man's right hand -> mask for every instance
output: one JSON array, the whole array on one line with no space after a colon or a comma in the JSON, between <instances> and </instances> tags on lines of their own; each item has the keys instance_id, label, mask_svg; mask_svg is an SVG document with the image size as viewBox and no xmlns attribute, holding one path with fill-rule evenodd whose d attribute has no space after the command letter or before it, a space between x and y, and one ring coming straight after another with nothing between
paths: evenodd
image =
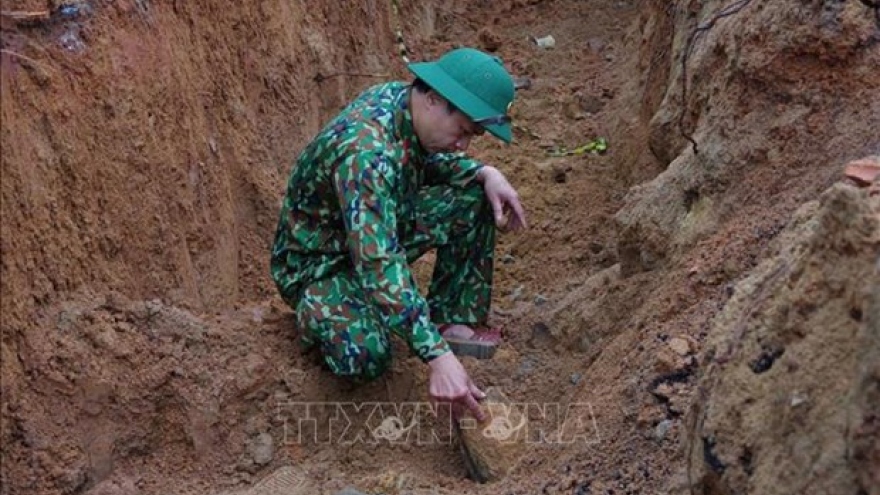
<instances>
[{"instance_id":1,"label":"man's right hand","mask_svg":"<svg viewBox=\"0 0 880 495\"><path fill-rule=\"evenodd\" d=\"M483 184L485 194L493 210L496 226L504 231L510 230L515 231L527 228L527 224L523 207L516 191L510 184L502 172L491 166L485 165L478 171L477 181Z\"/></svg>"},{"instance_id":2,"label":"man's right hand","mask_svg":"<svg viewBox=\"0 0 880 495\"><path fill-rule=\"evenodd\" d=\"M429 394L432 399L441 402L450 402L454 410L457 405L462 405L471 411L476 419L481 422L485 420L485 415L477 401L485 398L485 394L475 385L456 356L450 351L428 362L431 369L429 380Z\"/></svg>"}]
</instances>

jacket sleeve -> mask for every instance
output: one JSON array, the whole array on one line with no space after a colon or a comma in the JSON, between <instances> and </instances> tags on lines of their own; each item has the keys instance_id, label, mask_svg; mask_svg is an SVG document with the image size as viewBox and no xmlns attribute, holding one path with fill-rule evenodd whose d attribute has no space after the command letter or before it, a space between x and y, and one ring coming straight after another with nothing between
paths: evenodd
<instances>
[{"instance_id":1,"label":"jacket sleeve","mask_svg":"<svg viewBox=\"0 0 880 495\"><path fill-rule=\"evenodd\" d=\"M434 155L428 159L426 170L426 181L428 185L435 185L446 184L459 187L465 186L475 179L478 172L483 166L483 164L466 156L462 153L440 153Z\"/></svg>"},{"instance_id":2,"label":"jacket sleeve","mask_svg":"<svg viewBox=\"0 0 880 495\"><path fill-rule=\"evenodd\" d=\"M347 234L347 244L356 273L367 302L375 308L386 328L400 336L408 343L412 351L426 362L448 352L449 348L430 319L428 304L418 291L406 259L405 248L400 244L397 232L396 206L393 193L399 178L388 158L377 152L358 152L343 157L335 169L333 179Z\"/></svg>"}]
</instances>

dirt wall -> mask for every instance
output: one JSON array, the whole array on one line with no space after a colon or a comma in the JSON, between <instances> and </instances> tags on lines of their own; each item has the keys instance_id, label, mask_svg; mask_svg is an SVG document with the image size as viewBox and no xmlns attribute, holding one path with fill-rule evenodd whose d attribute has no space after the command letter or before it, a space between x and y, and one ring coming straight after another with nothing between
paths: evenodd
<instances>
[{"instance_id":1,"label":"dirt wall","mask_svg":"<svg viewBox=\"0 0 880 495\"><path fill-rule=\"evenodd\" d=\"M3 493L75 492L106 477L113 455L128 450L112 435L80 442L70 429L96 431L140 409L125 398L129 392L161 405L168 394L174 397L165 416L142 411L140 426L161 425L165 444L189 443L173 404L191 401L160 387L174 367L163 355L161 341L133 334L92 347L90 338L57 319L59 304L73 301L75 315L87 312L86 334L116 335L118 321L101 310L110 292L197 314L232 311L237 302L275 294L266 270L284 180L297 150L331 114L363 87L402 71L391 30L390 3L265 2L230 5L220 2L69 2L76 10L63 11L53 3L48 18L22 23L4 14L0 57L2 180L2 272L0 278L2 307ZM84 412L80 399L94 394L118 400L121 410L105 410L98 421ZM42 11L46 4L4 1L3 12ZM152 434L143 429L133 444L152 445ZM128 372L133 369L147 377L141 387ZM99 330L107 316L109 334Z\"/></svg>"},{"instance_id":2,"label":"dirt wall","mask_svg":"<svg viewBox=\"0 0 880 495\"><path fill-rule=\"evenodd\" d=\"M763 262L736 286L734 296L715 320L705 354L704 371L690 416L687 447L690 480L702 493L716 495L740 493L781 494L878 493L878 453L876 413L880 408L876 391L880 385L877 308L880 279L880 196L869 197L866 191L839 184L802 208L772 246L776 254Z\"/></svg>"},{"instance_id":3,"label":"dirt wall","mask_svg":"<svg viewBox=\"0 0 880 495\"><path fill-rule=\"evenodd\" d=\"M664 100L653 119L649 143L655 155L668 166L660 176L633 189L617 217L622 229L621 248L624 273L656 268L670 261L674 262L701 241L716 235L729 223L753 218L755 230L781 224L800 204L816 197L837 178L844 163L880 151L880 140L874 130L880 127L880 84L872 69L880 63L878 28L873 10L858 2L759 3L710 1L697 4L682 2L672 9L675 25L672 66ZM759 238L742 240L757 248L766 242Z\"/></svg>"},{"instance_id":4,"label":"dirt wall","mask_svg":"<svg viewBox=\"0 0 880 495\"><path fill-rule=\"evenodd\" d=\"M341 73L389 74L402 63L395 56L386 1L339 7L323 4L267 2L230 9L212 2L122 2L99 4L71 19L56 19L41 25L4 30L3 77L3 294L10 321L25 319L34 309L84 285L119 290L136 297L166 296L187 307L210 310L227 307L238 298L265 291L266 245L274 228L279 187L299 146L315 132L324 119L373 78L337 75ZM82 45L74 49L64 48L58 40L75 32Z\"/></svg>"}]
</instances>

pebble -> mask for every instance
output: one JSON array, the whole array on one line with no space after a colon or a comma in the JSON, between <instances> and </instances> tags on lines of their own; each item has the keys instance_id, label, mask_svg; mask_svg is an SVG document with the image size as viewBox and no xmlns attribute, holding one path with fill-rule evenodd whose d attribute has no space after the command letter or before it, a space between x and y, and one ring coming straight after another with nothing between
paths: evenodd
<instances>
[{"instance_id":1,"label":"pebble","mask_svg":"<svg viewBox=\"0 0 880 495\"><path fill-rule=\"evenodd\" d=\"M514 77L514 84L515 90L525 90L530 89L532 85L532 80L528 77Z\"/></svg>"},{"instance_id":2,"label":"pebble","mask_svg":"<svg viewBox=\"0 0 880 495\"><path fill-rule=\"evenodd\" d=\"M519 300L522 296L524 291L524 286L519 286L514 289L513 290L510 296L510 301L515 301Z\"/></svg>"},{"instance_id":3,"label":"pebble","mask_svg":"<svg viewBox=\"0 0 880 495\"><path fill-rule=\"evenodd\" d=\"M255 464L262 466L270 463L274 457L274 443L272 437L269 433L261 433L254 438L251 442L248 449Z\"/></svg>"},{"instance_id":4,"label":"pebble","mask_svg":"<svg viewBox=\"0 0 880 495\"><path fill-rule=\"evenodd\" d=\"M675 337L670 339L667 343L670 348L677 354L680 356L684 356L688 355L691 351L691 346L689 341L683 338L679 337Z\"/></svg>"},{"instance_id":5,"label":"pebble","mask_svg":"<svg viewBox=\"0 0 880 495\"><path fill-rule=\"evenodd\" d=\"M797 407L807 402L808 398L806 394L802 394L795 392L792 396L790 403L791 407Z\"/></svg>"},{"instance_id":6,"label":"pebble","mask_svg":"<svg viewBox=\"0 0 880 495\"><path fill-rule=\"evenodd\" d=\"M673 387L667 383L662 383L657 386L653 392L653 394L660 397L669 398L673 395L674 391Z\"/></svg>"},{"instance_id":7,"label":"pebble","mask_svg":"<svg viewBox=\"0 0 880 495\"><path fill-rule=\"evenodd\" d=\"M582 377L581 373L575 372L570 375L570 382L574 385L576 385L581 381Z\"/></svg>"},{"instance_id":8,"label":"pebble","mask_svg":"<svg viewBox=\"0 0 880 495\"><path fill-rule=\"evenodd\" d=\"M667 419L660 422L655 428L654 435L656 440L661 441L665 438L668 432L673 425L673 421L668 419Z\"/></svg>"},{"instance_id":9,"label":"pebble","mask_svg":"<svg viewBox=\"0 0 880 495\"><path fill-rule=\"evenodd\" d=\"M521 363L516 372L516 376L521 377L528 376L532 374L535 368L534 362L529 359L524 359Z\"/></svg>"}]
</instances>

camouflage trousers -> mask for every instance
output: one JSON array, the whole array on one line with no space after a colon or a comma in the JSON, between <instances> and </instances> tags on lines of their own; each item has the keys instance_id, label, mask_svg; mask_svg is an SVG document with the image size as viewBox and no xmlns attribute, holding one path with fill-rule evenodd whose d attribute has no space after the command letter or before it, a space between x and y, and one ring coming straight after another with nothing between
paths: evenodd
<instances>
[{"instance_id":1,"label":"camouflage trousers","mask_svg":"<svg viewBox=\"0 0 880 495\"><path fill-rule=\"evenodd\" d=\"M430 250L436 248L436 260L427 299L432 321L436 323L485 323L490 307L496 230L491 207L486 199L481 186L476 183L466 188L435 186L422 189L413 204L398 217L400 241L406 250L408 262L412 262ZM303 332L302 340L306 346L319 345L326 363L335 374L372 379L381 375L391 364L390 330L384 329L379 316L365 297L350 261L346 268L307 285L295 309L297 325ZM408 335L398 335L406 341ZM413 286L417 283L410 275Z\"/></svg>"}]
</instances>

